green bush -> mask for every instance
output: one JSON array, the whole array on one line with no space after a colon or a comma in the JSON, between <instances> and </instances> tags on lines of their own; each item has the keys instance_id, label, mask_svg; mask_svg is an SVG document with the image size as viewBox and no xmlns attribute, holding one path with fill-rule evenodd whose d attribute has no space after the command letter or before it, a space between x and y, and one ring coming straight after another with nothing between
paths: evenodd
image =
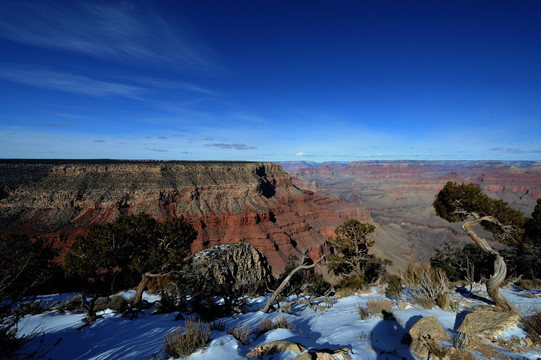
<instances>
[{"instance_id":1,"label":"green bush","mask_svg":"<svg viewBox=\"0 0 541 360\"><path fill-rule=\"evenodd\" d=\"M398 300L401 298L403 287L402 289L401 281L400 277L396 275L392 274L391 274L387 276L387 286L385 290L385 295L390 299L394 300Z\"/></svg>"},{"instance_id":2,"label":"green bush","mask_svg":"<svg viewBox=\"0 0 541 360\"><path fill-rule=\"evenodd\" d=\"M356 275L351 275L344 278L339 282L338 287L338 288L343 289L362 290L367 287L365 286L367 285L365 281L358 276Z\"/></svg>"},{"instance_id":3,"label":"green bush","mask_svg":"<svg viewBox=\"0 0 541 360\"><path fill-rule=\"evenodd\" d=\"M210 327L207 323L201 322L200 320L186 319L184 331L180 325L171 332L167 332L164 341L164 353L169 357L185 357L195 352L200 349L204 349L208 341L209 341Z\"/></svg>"},{"instance_id":4,"label":"green bush","mask_svg":"<svg viewBox=\"0 0 541 360\"><path fill-rule=\"evenodd\" d=\"M305 294L311 296L320 296L325 294L332 286L326 281L324 279L322 275L317 273L313 273L306 278L307 285L305 290Z\"/></svg>"},{"instance_id":5,"label":"green bush","mask_svg":"<svg viewBox=\"0 0 541 360\"><path fill-rule=\"evenodd\" d=\"M0 301L4 301L8 299L15 302L26 296L36 294L45 291L50 290L50 281L57 275L58 265L53 261L58 252L53 246L52 241L41 238L31 239L26 235L14 234L0 235Z\"/></svg>"}]
</instances>

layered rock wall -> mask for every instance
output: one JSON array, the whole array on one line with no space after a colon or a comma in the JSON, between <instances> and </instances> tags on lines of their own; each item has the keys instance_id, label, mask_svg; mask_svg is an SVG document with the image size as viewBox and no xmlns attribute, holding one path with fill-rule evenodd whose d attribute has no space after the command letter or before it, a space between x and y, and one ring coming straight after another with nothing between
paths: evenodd
<instances>
[{"instance_id":1,"label":"layered rock wall","mask_svg":"<svg viewBox=\"0 0 541 360\"><path fill-rule=\"evenodd\" d=\"M33 234L65 235L69 238L86 231L91 224L109 222L124 214L145 212L160 220L183 215L199 233L191 248L195 252L216 244L244 242L255 245L267 256L275 274L283 268L287 255L307 251L315 258L322 252L326 236L332 234L334 228L353 216L365 221L370 217L362 207L298 189L280 165L274 163L232 162L174 162L140 161L34 161L11 160L0 162L0 232L21 231Z\"/></svg>"}]
</instances>

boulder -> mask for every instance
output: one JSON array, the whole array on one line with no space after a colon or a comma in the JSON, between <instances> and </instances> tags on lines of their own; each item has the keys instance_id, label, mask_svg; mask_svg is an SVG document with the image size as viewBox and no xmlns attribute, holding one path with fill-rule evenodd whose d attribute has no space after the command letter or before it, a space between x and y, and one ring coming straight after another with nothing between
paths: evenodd
<instances>
[{"instance_id":1,"label":"boulder","mask_svg":"<svg viewBox=\"0 0 541 360\"><path fill-rule=\"evenodd\" d=\"M249 357L261 358L267 355L271 355L277 352L281 352L292 351L298 354L303 353L306 349L302 345L291 341L279 340L277 341L273 341L256 347L249 352L246 356Z\"/></svg>"},{"instance_id":2,"label":"boulder","mask_svg":"<svg viewBox=\"0 0 541 360\"><path fill-rule=\"evenodd\" d=\"M233 294L239 297L254 292L258 286L270 280L271 276L271 270L265 257L255 246L244 243L235 244L219 245L200 252L191 257L191 271L190 282L194 291L199 291L204 294L213 296L224 295L219 292L223 291L227 294Z\"/></svg>"},{"instance_id":3,"label":"boulder","mask_svg":"<svg viewBox=\"0 0 541 360\"><path fill-rule=\"evenodd\" d=\"M351 350L347 348L341 348L343 349L331 350L326 349L322 350L311 350L296 357L292 360L350 360L352 359L349 353L351 353Z\"/></svg>"},{"instance_id":4,"label":"boulder","mask_svg":"<svg viewBox=\"0 0 541 360\"><path fill-rule=\"evenodd\" d=\"M402 343L409 345L414 354L422 358L426 357L430 354L430 349L433 344L439 344L444 341L452 343L452 339L443 328L438 320L435 316L421 318L421 319L416 322L404 336L402 340Z\"/></svg>"},{"instance_id":5,"label":"boulder","mask_svg":"<svg viewBox=\"0 0 541 360\"><path fill-rule=\"evenodd\" d=\"M323 349L319 350L313 349L306 351L306 348L302 345L295 342L283 340L276 341L273 341L256 347L247 354L247 357L263 358L265 356L274 354L278 352L282 352L291 351L300 355L296 356L293 360L351 360L350 352L351 354L351 349L345 348L335 350Z\"/></svg>"},{"instance_id":6,"label":"boulder","mask_svg":"<svg viewBox=\"0 0 541 360\"><path fill-rule=\"evenodd\" d=\"M482 310L467 314L462 323L458 329L458 333L463 333L472 336L479 336L492 341L509 327L518 324L520 317L514 314L504 312L488 310Z\"/></svg>"}]
</instances>

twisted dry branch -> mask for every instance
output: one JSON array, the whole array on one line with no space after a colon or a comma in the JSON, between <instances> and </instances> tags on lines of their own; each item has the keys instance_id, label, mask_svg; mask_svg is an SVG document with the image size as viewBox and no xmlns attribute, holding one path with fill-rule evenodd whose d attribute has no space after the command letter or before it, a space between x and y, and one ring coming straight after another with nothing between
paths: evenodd
<instances>
[{"instance_id":1,"label":"twisted dry branch","mask_svg":"<svg viewBox=\"0 0 541 360\"><path fill-rule=\"evenodd\" d=\"M505 262L502 256L488 244L486 240L478 235L473 229L476 226L485 221L493 223L501 227L506 232L506 227L501 224L498 220L491 216L487 216L479 217L476 213L473 214L474 219L465 223L462 228L478 246L485 252L494 256L494 272L490 277L486 284L487 288L487 292L496 304L499 307L509 312L522 316L522 313L507 299L499 293L499 289L506 277L507 269Z\"/></svg>"}]
</instances>

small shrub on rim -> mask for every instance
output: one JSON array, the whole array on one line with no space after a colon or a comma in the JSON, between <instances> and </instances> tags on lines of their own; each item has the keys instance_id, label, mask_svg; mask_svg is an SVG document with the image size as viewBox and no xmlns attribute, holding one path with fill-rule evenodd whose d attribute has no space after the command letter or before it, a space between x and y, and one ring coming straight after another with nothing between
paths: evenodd
<instances>
[{"instance_id":1,"label":"small shrub on rim","mask_svg":"<svg viewBox=\"0 0 541 360\"><path fill-rule=\"evenodd\" d=\"M288 329L294 332L295 328L294 325L286 319L283 314L282 317L273 319L276 321L274 321L271 319L262 320L257 327L257 336L258 336L272 330L280 328Z\"/></svg>"},{"instance_id":2,"label":"small shrub on rim","mask_svg":"<svg viewBox=\"0 0 541 360\"><path fill-rule=\"evenodd\" d=\"M242 325L242 322L239 322L236 327L232 327L228 328L227 333L231 335L236 339L239 341L244 345L246 345L249 341L249 339L251 332L250 326L246 325Z\"/></svg>"},{"instance_id":3,"label":"small shrub on rim","mask_svg":"<svg viewBox=\"0 0 541 360\"><path fill-rule=\"evenodd\" d=\"M449 301L447 292L442 292L438 294L436 298L436 303L442 310L446 308L448 304Z\"/></svg>"},{"instance_id":4,"label":"small shrub on rim","mask_svg":"<svg viewBox=\"0 0 541 360\"><path fill-rule=\"evenodd\" d=\"M409 263L405 272L399 270L404 287L408 290L407 293L409 297L411 297L414 302L419 304L425 308L430 308L436 303L438 296L445 296L439 294L447 293L449 287L448 283L448 279L444 271L439 268L435 270L425 263L422 263L416 266L410 263ZM444 300L443 297L439 300Z\"/></svg>"},{"instance_id":5,"label":"small shrub on rim","mask_svg":"<svg viewBox=\"0 0 541 360\"><path fill-rule=\"evenodd\" d=\"M533 314L527 317L523 318L521 323L521 327L525 330L531 339L535 343L541 343L541 308L537 308Z\"/></svg>"},{"instance_id":6,"label":"small shrub on rim","mask_svg":"<svg viewBox=\"0 0 541 360\"><path fill-rule=\"evenodd\" d=\"M171 332L167 332L164 341L164 353L170 357L182 357L187 356L205 347L209 339L210 327L207 323L201 322L200 320L186 319L184 331L180 325Z\"/></svg>"},{"instance_id":7,"label":"small shrub on rim","mask_svg":"<svg viewBox=\"0 0 541 360\"><path fill-rule=\"evenodd\" d=\"M210 324L210 329L214 331L225 331L226 327L226 321L222 320L216 320L211 323Z\"/></svg>"},{"instance_id":8,"label":"small shrub on rim","mask_svg":"<svg viewBox=\"0 0 541 360\"><path fill-rule=\"evenodd\" d=\"M362 320L368 319L370 316L369 310L364 307L360 305L358 305L358 312Z\"/></svg>"},{"instance_id":9,"label":"small shrub on rim","mask_svg":"<svg viewBox=\"0 0 541 360\"><path fill-rule=\"evenodd\" d=\"M366 304L368 311L371 316L382 316L382 312L385 311L390 314L393 303L390 301L385 299L379 298L370 298L372 299L368 299Z\"/></svg>"}]
</instances>

